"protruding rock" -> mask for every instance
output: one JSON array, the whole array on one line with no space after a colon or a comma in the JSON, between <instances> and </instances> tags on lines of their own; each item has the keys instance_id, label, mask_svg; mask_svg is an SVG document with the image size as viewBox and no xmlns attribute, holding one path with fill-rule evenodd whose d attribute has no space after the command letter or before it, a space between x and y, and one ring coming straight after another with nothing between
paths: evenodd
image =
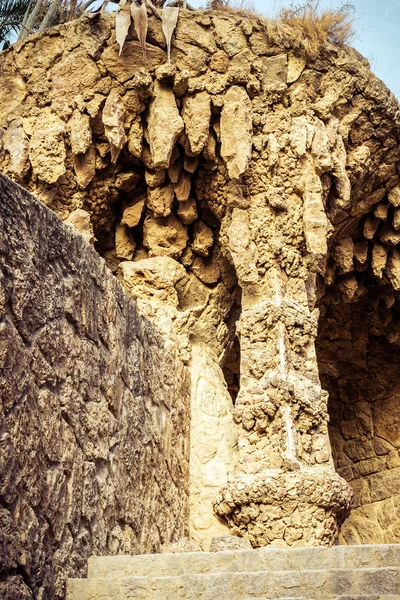
<instances>
[{"instance_id":1,"label":"protruding rock","mask_svg":"<svg viewBox=\"0 0 400 600\"><path fill-rule=\"evenodd\" d=\"M88 212L82 209L76 209L69 215L65 222L70 225L74 227L84 238L88 243L93 245L95 240L90 215Z\"/></svg>"},{"instance_id":2,"label":"protruding rock","mask_svg":"<svg viewBox=\"0 0 400 600\"><path fill-rule=\"evenodd\" d=\"M178 183L179 180L182 173L182 169L183 169L182 165L179 163L175 163L168 168L168 175L172 183Z\"/></svg>"},{"instance_id":3,"label":"protruding rock","mask_svg":"<svg viewBox=\"0 0 400 600\"><path fill-rule=\"evenodd\" d=\"M300 76L304 70L307 64L304 58L297 56L291 52L288 56L287 84L293 83L298 80Z\"/></svg>"},{"instance_id":4,"label":"protruding rock","mask_svg":"<svg viewBox=\"0 0 400 600\"><path fill-rule=\"evenodd\" d=\"M195 172L198 166L199 162L199 157L197 156L193 157L185 156L184 165L184 170L192 174Z\"/></svg>"},{"instance_id":5,"label":"protruding rock","mask_svg":"<svg viewBox=\"0 0 400 600\"><path fill-rule=\"evenodd\" d=\"M176 259L179 258L187 243L188 237L186 229L179 218L174 215L170 215L167 217L153 217L149 215L145 219L143 231L143 243L149 250L150 256L169 256Z\"/></svg>"},{"instance_id":6,"label":"protruding rock","mask_svg":"<svg viewBox=\"0 0 400 600\"><path fill-rule=\"evenodd\" d=\"M378 228L380 221L380 220L370 215L369 214L365 220L363 227L363 234L365 238L369 240L373 238Z\"/></svg>"},{"instance_id":7,"label":"protruding rock","mask_svg":"<svg viewBox=\"0 0 400 600\"><path fill-rule=\"evenodd\" d=\"M340 292L345 302L346 301L351 301L354 297L358 289L358 284L355 274L351 273L346 275L339 281L338 286Z\"/></svg>"},{"instance_id":8,"label":"protruding rock","mask_svg":"<svg viewBox=\"0 0 400 600\"><path fill-rule=\"evenodd\" d=\"M23 180L27 174L30 168L29 153L29 142L24 130L22 120L16 119L11 122L4 135L4 148L8 153L10 158L9 167L14 177L19 181Z\"/></svg>"},{"instance_id":9,"label":"protruding rock","mask_svg":"<svg viewBox=\"0 0 400 600\"><path fill-rule=\"evenodd\" d=\"M143 145L143 128L141 118L139 115L135 118L134 118L131 124L128 136L128 149L131 154L139 159L141 156Z\"/></svg>"},{"instance_id":10,"label":"protruding rock","mask_svg":"<svg viewBox=\"0 0 400 600\"><path fill-rule=\"evenodd\" d=\"M155 68L166 61L166 55L164 51L155 46L148 44L146 48L146 64L144 61L142 48L140 42L134 40L125 42L122 54L119 57L119 48L117 44L112 45L105 49L101 57L107 69L116 79L122 83L134 77L145 65L147 69Z\"/></svg>"},{"instance_id":11,"label":"protruding rock","mask_svg":"<svg viewBox=\"0 0 400 600\"><path fill-rule=\"evenodd\" d=\"M386 266L387 258L388 247L378 243L379 242L374 242L373 244L371 262L372 271L377 278L382 278L382 274Z\"/></svg>"},{"instance_id":12,"label":"protruding rock","mask_svg":"<svg viewBox=\"0 0 400 600\"><path fill-rule=\"evenodd\" d=\"M200 154L207 140L211 115L210 95L206 92L201 92L190 96L186 96L183 100L183 110L182 114L185 125L186 134L187 134L191 150L193 154Z\"/></svg>"},{"instance_id":13,"label":"protruding rock","mask_svg":"<svg viewBox=\"0 0 400 600\"><path fill-rule=\"evenodd\" d=\"M146 170L145 173L145 180L147 185L152 188L155 188L161 185L165 182L166 173L165 169L160 169L162 170L155 170L157 171L150 170Z\"/></svg>"},{"instance_id":14,"label":"protruding rock","mask_svg":"<svg viewBox=\"0 0 400 600\"><path fill-rule=\"evenodd\" d=\"M400 230L400 207L396 207L394 211L393 222L392 224L394 229L397 231L398 230Z\"/></svg>"},{"instance_id":15,"label":"protruding rock","mask_svg":"<svg viewBox=\"0 0 400 600\"><path fill-rule=\"evenodd\" d=\"M358 262L362 265L366 263L368 256L368 248L369 248L367 239L362 239L360 240L354 244L354 256Z\"/></svg>"},{"instance_id":16,"label":"protruding rock","mask_svg":"<svg viewBox=\"0 0 400 600\"><path fill-rule=\"evenodd\" d=\"M387 275L392 285L395 290L400 290L400 251L396 248L391 255L388 260L386 270Z\"/></svg>"},{"instance_id":17,"label":"protruding rock","mask_svg":"<svg viewBox=\"0 0 400 600\"><path fill-rule=\"evenodd\" d=\"M389 202L382 202L377 205L374 211L374 216L382 220L386 220L388 215L390 204Z\"/></svg>"},{"instance_id":18,"label":"protruding rock","mask_svg":"<svg viewBox=\"0 0 400 600\"><path fill-rule=\"evenodd\" d=\"M221 115L221 154L227 165L229 175L231 179L239 178L246 170L251 157L252 143L252 129L251 102L244 88L237 86L232 86L227 92L225 96L225 100Z\"/></svg>"},{"instance_id":19,"label":"protruding rock","mask_svg":"<svg viewBox=\"0 0 400 600\"><path fill-rule=\"evenodd\" d=\"M337 245L333 248L332 253L332 257L339 269L340 273L344 274L353 271L354 266L353 265L354 245L353 240L350 235L345 237L341 239Z\"/></svg>"},{"instance_id":20,"label":"protruding rock","mask_svg":"<svg viewBox=\"0 0 400 600\"><path fill-rule=\"evenodd\" d=\"M286 53L275 56L263 58L263 73L262 86L264 93L270 94L271 100L278 99L287 88L288 70L288 62Z\"/></svg>"},{"instance_id":21,"label":"protruding rock","mask_svg":"<svg viewBox=\"0 0 400 600\"><path fill-rule=\"evenodd\" d=\"M80 188L85 189L90 183L93 179L95 175L96 167L96 151L94 145L91 145L88 149L84 154L74 154L74 167L77 179L77 182Z\"/></svg>"},{"instance_id":22,"label":"protruding rock","mask_svg":"<svg viewBox=\"0 0 400 600\"><path fill-rule=\"evenodd\" d=\"M135 227L139 224L143 211L145 204L145 198L141 196L134 204L130 205L125 205L121 222L121 224L130 227Z\"/></svg>"},{"instance_id":23,"label":"protruding rock","mask_svg":"<svg viewBox=\"0 0 400 600\"><path fill-rule=\"evenodd\" d=\"M217 37L221 46L229 57L231 57L235 55L246 48L247 48L247 40L239 25L237 20L227 15L222 15L221 13L213 17L213 21Z\"/></svg>"},{"instance_id":24,"label":"protruding rock","mask_svg":"<svg viewBox=\"0 0 400 600\"><path fill-rule=\"evenodd\" d=\"M167 217L171 213L171 209L175 197L173 185L170 183L154 188L148 188L147 197L147 202L148 208L150 208L156 216L161 217Z\"/></svg>"},{"instance_id":25,"label":"protruding rock","mask_svg":"<svg viewBox=\"0 0 400 600\"><path fill-rule=\"evenodd\" d=\"M136 186L139 180L140 180L140 176L138 172L131 170L126 170L128 171L123 171L118 174L115 181L115 187L121 190L128 192L132 191Z\"/></svg>"},{"instance_id":26,"label":"protruding rock","mask_svg":"<svg viewBox=\"0 0 400 600\"><path fill-rule=\"evenodd\" d=\"M210 249L212 248L214 240L212 231L203 221L199 220L193 225L193 238L192 247L195 252L200 255L205 257L209 255Z\"/></svg>"},{"instance_id":27,"label":"protruding rock","mask_svg":"<svg viewBox=\"0 0 400 600\"><path fill-rule=\"evenodd\" d=\"M393 229L389 223L385 223L380 233L379 237L382 242L391 246L397 246L400 242L400 232Z\"/></svg>"},{"instance_id":28,"label":"protruding rock","mask_svg":"<svg viewBox=\"0 0 400 600\"><path fill-rule=\"evenodd\" d=\"M104 126L105 134L110 144L111 154L111 159L114 164L117 160L120 152L127 140L124 127L126 112L121 98L116 90L112 90L107 98L102 115L102 119Z\"/></svg>"},{"instance_id":29,"label":"protruding rock","mask_svg":"<svg viewBox=\"0 0 400 600\"><path fill-rule=\"evenodd\" d=\"M90 119L89 115L83 114L79 111L75 109L70 121L70 135L71 147L73 154L84 154L88 150L92 143L92 132L90 124Z\"/></svg>"},{"instance_id":30,"label":"protruding rock","mask_svg":"<svg viewBox=\"0 0 400 600\"><path fill-rule=\"evenodd\" d=\"M189 198L186 202L179 202L177 211L178 215L184 224L187 225L193 223L197 218L197 207L196 202L193 198Z\"/></svg>"},{"instance_id":31,"label":"protruding rock","mask_svg":"<svg viewBox=\"0 0 400 600\"><path fill-rule=\"evenodd\" d=\"M148 128L150 147L155 168L168 168L170 163L171 154L177 140L183 131L184 124L177 107L175 97L173 91L161 82L155 81L154 95L149 107Z\"/></svg>"},{"instance_id":32,"label":"protruding rock","mask_svg":"<svg viewBox=\"0 0 400 600\"><path fill-rule=\"evenodd\" d=\"M29 154L32 167L34 173L38 178L47 183L52 184L56 183L59 179L66 171L65 162L66 154L64 140L65 124L54 114L50 112L46 112L42 114L40 121L40 126L36 127L30 139Z\"/></svg>"},{"instance_id":33,"label":"protruding rock","mask_svg":"<svg viewBox=\"0 0 400 600\"><path fill-rule=\"evenodd\" d=\"M191 190L191 177L187 172L183 172L177 184L174 185L175 192L177 200L181 202L186 202L189 198Z\"/></svg>"},{"instance_id":34,"label":"protruding rock","mask_svg":"<svg viewBox=\"0 0 400 600\"><path fill-rule=\"evenodd\" d=\"M400 186L397 186L391 190L388 194L388 198L391 204L396 207L400 207Z\"/></svg>"},{"instance_id":35,"label":"protruding rock","mask_svg":"<svg viewBox=\"0 0 400 600\"><path fill-rule=\"evenodd\" d=\"M212 254L206 258L200 257L201 256L196 257L191 267L194 274L202 281L207 284L213 284L217 282L220 278L220 269L218 264L213 254Z\"/></svg>"},{"instance_id":36,"label":"protruding rock","mask_svg":"<svg viewBox=\"0 0 400 600\"><path fill-rule=\"evenodd\" d=\"M115 239L115 244L116 254L118 258L129 260L132 260L136 247L135 239L131 231L124 225L120 224L116 226Z\"/></svg>"}]
</instances>

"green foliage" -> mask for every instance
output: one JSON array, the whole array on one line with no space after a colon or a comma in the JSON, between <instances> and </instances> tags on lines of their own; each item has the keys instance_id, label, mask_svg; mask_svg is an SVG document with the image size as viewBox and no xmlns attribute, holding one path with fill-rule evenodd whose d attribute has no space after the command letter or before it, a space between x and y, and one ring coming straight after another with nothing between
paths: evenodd
<instances>
[{"instance_id":1,"label":"green foliage","mask_svg":"<svg viewBox=\"0 0 400 600\"><path fill-rule=\"evenodd\" d=\"M5 46L7 46L11 35L18 33L19 30L23 21L24 16L31 4L31 0L0 0L0 49Z\"/></svg>"}]
</instances>

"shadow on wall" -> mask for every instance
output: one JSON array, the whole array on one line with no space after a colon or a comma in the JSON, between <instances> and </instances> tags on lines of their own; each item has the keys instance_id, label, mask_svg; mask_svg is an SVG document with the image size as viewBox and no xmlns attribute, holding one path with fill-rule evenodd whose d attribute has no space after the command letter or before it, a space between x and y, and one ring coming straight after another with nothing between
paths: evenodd
<instances>
[{"instance_id":1,"label":"shadow on wall","mask_svg":"<svg viewBox=\"0 0 400 600\"><path fill-rule=\"evenodd\" d=\"M388 307L381 289L372 286L360 302L331 304L329 294L323 299L319 326L319 334L316 345L322 386L329 392L330 437L334 462L338 473L351 484L355 495L352 512L342 526L339 543L346 544L359 544L400 543L400 537L400 382L399 378L400 358L400 345L396 333L398 318L396 304Z\"/></svg>"}]
</instances>

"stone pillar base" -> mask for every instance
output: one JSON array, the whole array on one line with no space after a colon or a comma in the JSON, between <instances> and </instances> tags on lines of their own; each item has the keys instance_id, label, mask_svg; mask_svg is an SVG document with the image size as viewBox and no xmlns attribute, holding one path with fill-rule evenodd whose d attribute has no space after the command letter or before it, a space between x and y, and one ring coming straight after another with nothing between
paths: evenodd
<instances>
[{"instance_id":1,"label":"stone pillar base","mask_svg":"<svg viewBox=\"0 0 400 600\"><path fill-rule=\"evenodd\" d=\"M330 468L290 471L278 469L269 469L256 474L241 474L222 489L214 504L214 512L227 520L232 534L247 537L255 548L270 545L282 547L317 546L332 546L337 536L339 526L350 510L352 491L349 485Z\"/></svg>"}]
</instances>

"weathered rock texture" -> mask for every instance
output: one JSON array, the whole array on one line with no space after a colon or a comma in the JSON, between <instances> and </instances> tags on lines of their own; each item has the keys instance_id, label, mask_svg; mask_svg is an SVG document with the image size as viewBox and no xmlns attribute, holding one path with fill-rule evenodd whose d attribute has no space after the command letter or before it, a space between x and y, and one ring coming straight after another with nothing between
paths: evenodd
<instances>
[{"instance_id":1,"label":"weathered rock texture","mask_svg":"<svg viewBox=\"0 0 400 600\"><path fill-rule=\"evenodd\" d=\"M223 535L228 522L232 533L248 537L254 546L270 544L288 546L332 544L350 507L352 493L346 479L353 483L357 498L362 472L356 469L342 469L346 435L336 421L351 420L341 408L346 402L360 402L342 393L347 384L345 374L334 384L324 376L334 371L342 353L334 349L333 365L324 366L324 340L335 329L329 318L331 306L359 305L365 340L375 337L373 322L361 314L363 309L376 316L370 290L387 301L380 317L396 333L400 284L400 190L398 173L400 112L395 98L370 71L367 61L351 49L322 43L319 56L309 57L302 46L302 30L228 12L181 12L172 45L172 66L167 64L160 20L150 17L146 64L138 41L131 35L119 57L111 15L66 24L13 48L1 55L0 124L4 131L0 167L28 187L65 220L72 211L85 210L90 216L97 248L137 302L140 310L153 321L192 372L191 535L206 549L213 535ZM394 466L399 447L384 435L376 434L391 444L374 467L381 478ZM375 424L395 401L389 391L371 417ZM328 432L328 395L318 378L322 369L324 385L332 392L332 454ZM377 523L378 507L365 495L354 514L362 508ZM389 334L387 360L395 365L397 334ZM395 517L397 490L389 486L384 500ZM348 439L362 448L363 431ZM319 362L314 348L320 325ZM334 459L343 478L334 471Z\"/></svg>"},{"instance_id":2,"label":"weathered rock texture","mask_svg":"<svg viewBox=\"0 0 400 600\"><path fill-rule=\"evenodd\" d=\"M174 541L188 533L189 417L190 380L181 362L165 349L162 338L148 321L138 314L137 308L94 250L75 231L24 190L0 175L0 543L0 597L9 600L63 598L65 579L86 571L88 557L93 554L158 552L164 543Z\"/></svg>"}]
</instances>

